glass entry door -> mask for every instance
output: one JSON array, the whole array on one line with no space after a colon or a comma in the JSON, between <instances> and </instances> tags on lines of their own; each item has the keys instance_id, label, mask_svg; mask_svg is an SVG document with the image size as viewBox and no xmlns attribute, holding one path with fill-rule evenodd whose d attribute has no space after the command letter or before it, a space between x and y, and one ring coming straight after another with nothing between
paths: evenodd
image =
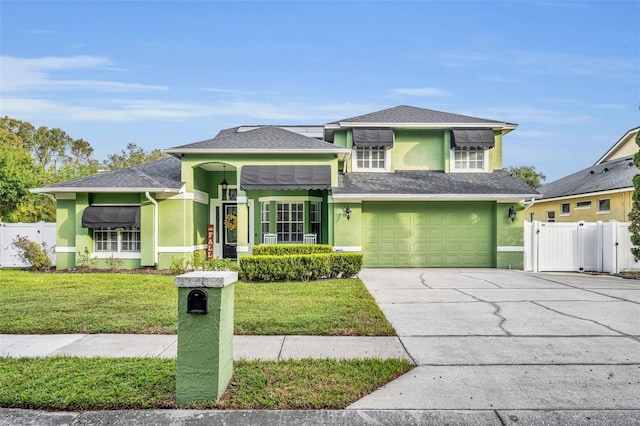
<instances>
[{"instance_id":1,"label":"glass entry door","mask_svg":"<svg viewBox=\"0 0 640 426\"><path fill-rule=\"evenodd\" d=\"M237 259L237 253L236 249L237 245L237 204L223 204L223 214L222 218L223 224L223 234L222 232L223 240L223 257L228 258Z\"/></svg>"}]
</instances>

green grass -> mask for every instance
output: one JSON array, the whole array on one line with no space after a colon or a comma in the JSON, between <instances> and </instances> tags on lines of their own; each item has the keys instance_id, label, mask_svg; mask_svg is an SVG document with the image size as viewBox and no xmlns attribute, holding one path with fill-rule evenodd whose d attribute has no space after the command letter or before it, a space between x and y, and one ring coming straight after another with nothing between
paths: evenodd
<instances>
[{"instance_id":1,"label":"green grass","mask_svg":"<svg viewBox=\"0 0 640 426\"><path fill-rule=\"evenodd\" d=\"M0 358L0 407L74 411L89 410L178 408L175 402L175 360L150 358L124 358L120 359L94 358L55 357L51 358ZM234 375L226 392L219 401L203 401L180 408L219 409L341 409L411 369L409 361L394 359L385 360L368 359L358 360L239 361L234 363Z\"/></svg>"},{"instance_id":2,"label":"green grass","mask_svg":"<svg viewBox=\"0 0 640 426\"><path fill-rule=\"evenodd\" d=\"M11 270L0 270L0 334L115 333L172 334L177 330L177 291L173 276L136 274L115 274L33 273ZM235 285L235 334L278 335L395 335L394 331L360 280L346 279L296 283L279 283L257 284L240 282Z\"/></svg>"}]
</instances>

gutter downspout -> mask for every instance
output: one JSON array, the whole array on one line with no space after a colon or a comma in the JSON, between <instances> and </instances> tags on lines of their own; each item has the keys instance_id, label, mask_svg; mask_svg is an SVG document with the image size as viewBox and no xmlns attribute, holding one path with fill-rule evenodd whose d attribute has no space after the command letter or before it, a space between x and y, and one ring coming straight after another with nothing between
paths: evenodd
<instances>
[{"instance_id":1,"label":"gutter downspout","mask_svg":"<svg viewBox=\"0 0 640 426\"><path fill-rule=\"evenodd\" d=\"M154 205L154 233L153 231L154 239L154 268L157 269L158 267L158 204L156 200L151 197L150 192L146 191L145 194L146 199Z\"/></svg>"},{"instance_id":2,"label":"gutter downspout","mask_svg":"<svg viewBox=\"0 0 640 426\"><path fill-rule=\"evenodd\" d=\"M525 209L523 210L526 210L534 205L536 200L534 199L536 198L531 198L530 202L527 203L525 200Z\"/></svg>"}]
</instances>

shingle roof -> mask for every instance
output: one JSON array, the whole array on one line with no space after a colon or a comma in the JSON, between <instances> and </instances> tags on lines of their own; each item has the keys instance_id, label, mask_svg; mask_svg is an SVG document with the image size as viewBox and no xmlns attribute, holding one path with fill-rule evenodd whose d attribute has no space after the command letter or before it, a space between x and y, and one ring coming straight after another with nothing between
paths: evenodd
<instances>
[{"instance_id":1,"label":"shingle roof","mask_svg":"<svg viewBox=\"0 0 640 426\"><path fill-rule=\"evenodd\" d=\"M416 107L404 105L394 107L371 113L341 120L336 121L335 123L410 123L433 124L476 124L503 123L502 121L485 119L455 114Z\"/></svg>"},{"instance_id":2,"label":"shingle roof","mask_svg":"<svg viewBox=\"0 0 640 426\"><path fill-rule=\"evenodd\" d=\"M505 171L495 171L491 173L445 173L441 171L396 171L392 173L348 173L339 177L339 186L333 189L333 195L364 194L380 195L385 194L440 195L450 194L455 195L490 195L497 194L502 195L533 196L538 195L537 191L529 186L517 177Z\"/></svg>"},{"instance_id":3,"label":"shingle roof","mask_svg":"<svg viewBox=\"0 0 640 426\"><path fill-rule=\"evenodd\" d=\"M327 142L308 137L274 126L265 126L245 132L237 132L237 128L222 130L215 138L168 149L167 152L176 153L194 151L217 151L236 152L261 150L268 151L298 151L307 150L333 152L343 151L343 149Z\"/></svg>"},{"instance_id":4,"label":"shingle roof","mask_svg":"<svg viewBox=\"0 0 640 426\"><path fill-rule=\"evenodd\" d=\"M136 190L178 191L182 188L181 175L181 161L174 157L168 157L163 159L130 167L104 172L91 176L45 186L34 190L33 192L46 193L72 191L86 189L105 189L116 190L120 189L129 191Z\"/></svg>"},{"instance_id":5,"label":"shingle roof","mask_svg":"<svg viewBox=\"0 0 640 426\"><path fill-rule=\"evenodd\" d=\"M624 188L632 187L632 180L635 175L640 172L633 164L631 157L627 157L602 163L589 167L545 185L538 189L543 195L542 199L546 199L574 195L591 193Z\"/></svg>"}]
</instances>

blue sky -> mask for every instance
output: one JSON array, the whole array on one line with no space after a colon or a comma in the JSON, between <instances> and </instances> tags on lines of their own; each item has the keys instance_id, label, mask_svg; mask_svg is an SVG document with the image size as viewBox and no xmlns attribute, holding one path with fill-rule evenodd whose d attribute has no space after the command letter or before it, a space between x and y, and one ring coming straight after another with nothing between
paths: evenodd
<instances>
[{"instance_id":1,"label":"blue sky","mask_svg":"<svg viewBox=\"0 0 640 426\"><path fill-rule=\"evenodd\" d=\"M320 124L404 104L519 124L518 128L505 137L504 166L533 165L546 174L548 182L591 165L628 130L640 124L640 1L518 1L308 2L126 1L110 2L0 1L0 6L0 114L50 127L58 127L91 143L99 160L133 142L142 147L163 149L210 138L223 128L244 124Z\"/></svg>"}]
</instances>

